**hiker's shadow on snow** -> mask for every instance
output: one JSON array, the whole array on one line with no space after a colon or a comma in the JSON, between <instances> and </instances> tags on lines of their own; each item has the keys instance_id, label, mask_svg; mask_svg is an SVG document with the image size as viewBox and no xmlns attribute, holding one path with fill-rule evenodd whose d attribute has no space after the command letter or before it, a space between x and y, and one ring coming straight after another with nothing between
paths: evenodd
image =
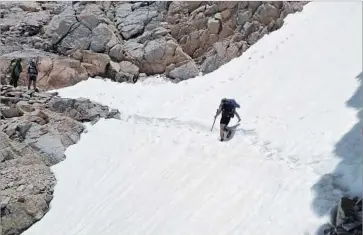
<instances>
[{"instance_id":1,"label":"hiker's shadow on snow","mask_svg":"<svg viewBox=\"0 0 363 235\"><path fill-rule=\"evenodd\" d=\"M227 128L231 133L230 135L226 135L227 137L226 136L225 141L231 141L229 140L233 139L234 136L237 130L237 128L240 124L239 123L233 126L227 127Z\"/></svg>"},{"instance_id":2,"label":"hiker's shadow on snow","mask_svg":"<svg viewBox=\"0 0 363 235\"><path fill-rule=\"evenodd\" d=\"M229 141L233 139L236 133L240 133L246 136L255 135L257 135L256 134L254 130L255 129L251 129L247 130L243 128L236 128L241 125L238 123L233 126L227 127L231 132L232 133L228 136L229 135L225 135L226 137L224 141Z\"/></svg>"},{"instance_id":3,"label":"hiker's shadow on snow","mask_svg":"<svg viewBox=\"0 0 363 235\"><path fill-rule=\"evenodd\" d=\"M346 103L347 106L359 109L358 114L359 121L336 143L334 153L342 159L333 172L324 175L312 186L312 190L316 193L312 205L314 211L319 217L328 215L342 196L353 194L359 196L361 191L362 183L362 134L361 123L363 114L362 111L362 99L361 95L362 87L362 71L356 78L360 83L357 90L353 95ZM324 233L321 232L326 225L322 225L315 234L319 235ZM355 188L353 187L359 188L354 191L349 191Z\"/></svg>"}]
</instances>

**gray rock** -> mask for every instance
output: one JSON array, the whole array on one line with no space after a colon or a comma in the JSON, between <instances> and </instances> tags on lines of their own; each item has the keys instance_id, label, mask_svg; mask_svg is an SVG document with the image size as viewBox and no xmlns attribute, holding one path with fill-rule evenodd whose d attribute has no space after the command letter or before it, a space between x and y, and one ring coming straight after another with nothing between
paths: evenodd
<instances>
[{"instance_id":1,"label":"gray rock","mask_svg":"<svg viewBox=\"0 0 363 235\"><path fill-rule=\"evenodd\" d=\"M13 151L11 147L12 146L7 146L9 147L2 147L0 150L0 162L1 162L14 159L16 154Z\"/></svg>"},{"instance_id":2,"label":"gray rock","mask_svg":"<svg viewBox=\"0 0 363 235\"><path fill-rule=\"evenodd\" d=\"M216 14L218 11L218 6L215 4L211 5L207 5L206 8L205 13L204 11L205 16L209 17Z\"/></svg>"},{"instance_id":3,"label":"gray rock","mask_svg":"<svg viewBox=\"0 0 363 235\"><path fill-rule=\"evenodd\" d=\"M62 99L55 96L49 103L49 110L54 112L61 113L78 121L83 122L88 122L93 120L99 116L105 119L110 112L108 107L106 106L91 102L89 99L85 99L81 98L77 99Z\"/></svg>"},{"instance_id":4,"label":"gray rock","mask_svg":"<svg viewBox=\"0 0 363 235\"><path fill-rule=\"evenodd\" d=\"M138 77L138 67L127 61L124 61L120 63L113 62L111 61L109 66L108 69L108 75L106 75L114 81L122 83L123 82L131 82L135 83L137 81Z\"/></svg>"},{"instance_id":5,"label":"gray rock","mask_svg":"<svg viewBox=\"0 0 363 235\"><path fill-rule=\"evenodd\" d=\"M247 42L250 44L248 45L252 45L254 44L259 40L260 36L261 36L259 32L254 32L250 34L247 40Z\"/></svg>"},{"instance_id":6,"label":"gray rock","mask_svg":"<svg viewBox=\"0 0 363 235\"><path fill-rule=\"evenodd\" d=\"M101 23L103 24L99 24L94 30L93 28L91 40L90 49L95 52L99 52L100 53L105 51L106 49L106 45L110 40L112 38L113 34L112 30L105 24Z\"/></svg>"},{"instance_id":7,"label":"gray rock","mask_svg":"<svg viewBox=\"0 0 363 235\"><path fill-rule=\"evenodd\" d=\"M144 59L145 57L146 61L151 62L155 61L162 60L163 56L164 56L166 48L166 40L163 38L159 39L157 39L149 42L147 43L144 50L145 52Z\"/></svg>"},{"instance_id":8,"label":"gray rock","mask_svg":"<svg viewBox=\"0 0 363 235\"><path fill-rule=\"evenodd\" d=\"M356 201L352 200L353 199L345 198L344 197L339 201L338 208L336 218L336 224L339 225L343 224L345 218L349 217L354 216L354 206L356 205Z\"/></svg>"},{"instance_id":9,"label":"gray rock","mask_svg":"<svg viewBox=\"0 0 363 235\"><path fill-rule=\"evenodd\" d=\"M96 15L91 13L92 14L85 14L82 18L82 14L80 15L81 19L81 24L85 26L87 28L92 31L93 30L97 27L100 22L100 20L99 16Z\"/></svg>"},{"instance_id":10,"label":"gray rock","mask_svg":"<svg viewBox=\"0 0 363 235\"><path fill-rule=\"evenodd\" d=\"M220 20L214 19L215 18L210 18L208 21L208 29L210 32L210 33L214 34L218 34L220 30L221 26L221 24Z\"/></svg>"},{"instance_id":11,"label":"gray rock","mask_svg":"<svg viewBox=\"0 0 363 235\"><path fill-rule=\"evenodd\" d=\"M116 45L110 49L109 55L111 59L118 61L120 61L125 60L126 56L125 55L125 51L122 46L123 45L118 44Z\"/></svg>"},{"instance_id":12,"label":"gray rock","mask_svg":"<svg viewBox=\"0 0 363 235\"><path fill-rule=\"evenodd\" d=\"M111 109L111 110L107 116L106 118L109 118L120 119L120 111L116 109Z\"/></svg>"},{"instance_id":13,"label":"gray rock","mask_svg":"<svg viewBox=\"0 0 363 235\"><path fill-rule=\"evenodd\" d=\"M129 40L131 41L131 40L138 43L143 44L150 40L153 40L154 39L153 32L151 31L144 31L144 33L136 38L134 39Z\"/></svg>"},{"instance_id":14,"label":"gray rock","mask_svg":"<svg viewBox=\"0 0 363 235\"><path fill-rule=\"evenodd\" d=\"M324 230L324 234L331 235L344 235L353 234L355 235L362 234L362 198L353 198L342 197L337 205L337 209L332 211L332 223Z\"/></svg>"},{"instance_id":15,"label":"gray rock","mask_svg":"<svg viewBox=\"0 0 363 235\"><path fill-rule=\"evenodd\" d=\"M143 32L144 26L141 24L135 24L131 25L126 25L122 27L121 32L121 34L125 40L129 39L134 36L137 35L141 34Z\"/></svg>"},{"instance_id":16,"label":"gray rock","mask_svg":"<svg viewBox=\"0 0 363 235\"><path fill-rule=\"evenodd\" d=\"M24 207L25 207L25 211L30 215L34 217L35 220L38 220L42 218L44 214L48 209L48 205L45 199L36 195L33 196L28 198L28 200L26 200Z\"/></svg>"},{"instance_id":17,"label":"gray rock","mask_svg":"<svg viewBox=\"0 0 363 235\"><path fill-rule=\"evenodd\" d=\"M25 187L25 185L21 185L15 190L19 192L20 192L24 191Z\"/></svg>"},{"instance_id":18,"label":"gray rock","mask_svg":"<svg viewBox=\"0 0 363 235\"><path fill-rule=\"evenodd\" d=\"M279 18L280 14L278 10L272 5L267 3L260 6L259 6L254 15L254 19L255 18L259 21L265 25L268 25L271 21L276 20Z\"/></svg>"},{"instance_id":19,"label":"gray rock","mask_svg":"<svg viewBox=\"0 0 363 235\"><path fill-rule=\"evenodd\" d=\"M17 108L13 107L6 107L8 108L0 109L0 111L3 117L7 118L20 117L22 115Z\"/></svg>"},{"instance_id":20,"label":"gray rock","mask_svg":"<svg viewBox=\"0 0 363 235\"><path fill-rule=\"evenodd\" d=\"M157 11L150 10L150 9L145 7L136 9L132 12L132 4L123 4L116 9L116 20L117 26L123 38L127 40L131 38L142 34L145 26L155 17L158 15Z\"/></svg>"},{"instance_id":21,"label":"gray rock","mask_svg":"<svg viewBox=\"0 0 363 235\"><path fill-rule=\"evenodd\" d=\"M85 26L81 24L77 23L79 24L76 24L75 29L70 31L70 32L65 33L68 35L61 42L58 47L61 52L65 54L68 48L77 49L81 49L86 50L89 48L91 40L91 30Z\"/></svg>"},{"instance_id":22,"label":"gray rock","mask_svg":"<svg viewBox=\"0 0 363 235\"><path fill-rule=\"evenodd\" d=\"M201 71L204 73L209 73L215 70L221 65L221 61L218 57L217 55L212 55L214 56L209 56L206 58L201 66Z\"/></svg>"},{"instance_id":23,"label":"gray rock","mask_svg":"<svg viewBox=\"0 0 363 235\"><path fill-rule=\"evenodd\" d=\"M218 2L219 11L223 11L227 9L231 9L235 8L238 4L238 1L220 1L222 2Z\"/></svg>"},{"instance_id":24,"label":"gray rock","mask_svg":"<svg viewBox=\"0 0 363 235\"><path fill-rule=\"evenodd\" d=\"M46 37L52 38L52 44L56 44L59 43L60 39L66 36L69 31L79 25L79 24L75 16L75 12L73 8L72 7L68 7L59 15L54 16L47 26L44 27L44 32Z\"/></svg>"},{"instance_id":25,"label":"gray rock","mask_svg":"<svg viewBox=\"0 0 363 235\"><path fill-rule=\"evenodd\" d=\"M238 13L237 18L237 24L242 26L243 27L246 22L250 19L251 19L252 15L252 12L249 10L242 10L242 11Z\"/></svg>"},{"instance_id":26,"label":"gray rock","mask_svg":"<svg viewBox=\"0 0 363 235\"><path fill-rule=\"evenodd\" d=\"M170 71L169 76L170 77L174 79L184 80L187 79L192 78L198 75L199 73L198 67L197 67L195 63L191 61L174 69Z\"/></svg>"},{"instance_id":27,"label":"gray rock","mask_svg":"<svg viewBox=\"0 0 363 235\"><path fill-rule=\"evenodd\" d=\"M177 1L172 1L169 6L168 10L168 14L171 15L176 14L180 13L178 14L188 13L188 4L187 2Z\"/></svg>"},{"instance_id":28,"label":"gray rock","mask_svg":"<svg viewBox=\"0 0 363 235\"><path fill-rule=\"evenodd\" d=\"M6 207L10 201L10 197L5 197L1 199L0 204L0 209L2 209Z\"/></svg>"},{"instance_id":29,"label":"gray rock","mask_svg":"<svg viewBox=\"0 0 363 235\"><path fill-rule=\"evenodd\" d=\"M67 6L68 5L64 3L66 2L64 2L48 3L42 2L41 7L42 8L47 11L49 11L53 14L60 14Z\"/></svg>"},{"instance_id":30,"label":"gray rock","mask_svg":"<svg viewBox=\"0 0 363 235\"><path fill-rule=\"evenodd\" d=\"M121 42L121 40L113 33L110 39L107 43L105 47L105 52L103 53L109 53L110 49L113 48L113 47Z\"/></svg>"},{"instance_id":31,"label":"gray rock","mask_svg":"<svg viewBox=\"0 0 363 235\"><path fill-rule=\"evenodd\" d=\"M111 61L110 61L109 65L107 67L107 72L106 76L112 80L115 81L116 76L120 71L121 68L119 63Z\"/></svg>"},{"instance_id":32,"label":"gray rock","mask_svg":"<svg viewBox=\"0 0 363 235\"><path fill-rule=\"evenodd\" d=\"M248 4L248 8L251 9L253 15L255 12L262 3L262 1L249 1Z\"/></svg>"},{"instance_id":33,"label":"gray rock","mask_svg":"<svg viewBox=\"0 0 363 235\"><path fill-rule=\"evenodd\" d=\"M202 1L189 1L185 2L187 3L187 8L189 13L190 13L197 9L201 5Z\"/></svg>"},{"instance_id":34,"label":"gray rock","mask_svg":"<svg viewBox=\"0 0 363 235\"><path fill-rule=\"evenodd\" d=\"M142 61L144 58L144 45L136 42L126 41L123 48L125 50L126 54L131 56L133 58L139 61Z\"/></svg>"},{"instance_id":35,"label":"gray rock","mask_svg":"<svg viewBox=\"0 0 363 235\"><path fill-rule=\"evenodd\" d=\"M120 71L122 72L118 72L115 77L115 81L121 83L125 82L134 81L134 75L127 73Z\"/></svg>"},{"instance_id":36,"label":"gray rock","mask_svg":"<svg viewBox=\"0 0 363 235\"><path fill-rule=\"evenodd\" d=\"M169 32L170 31L162 27L157 27L153 29L152 34L153 39L154 39L158 38L162 36L166 36Z\"/></svg>"},{"instance_id":37,"label":"gray rock","mask_svg":"<svg viewBox=\"0 0 363 235\"><path fill-rule=\"evenodd\" d=\"M138 76L139 74L139 68L135 65L132 63L128 61L123 61L119 63L120 65L120 70L118 71L121 71L125 73L127 73Z\"/></svg>"}]
</instances>

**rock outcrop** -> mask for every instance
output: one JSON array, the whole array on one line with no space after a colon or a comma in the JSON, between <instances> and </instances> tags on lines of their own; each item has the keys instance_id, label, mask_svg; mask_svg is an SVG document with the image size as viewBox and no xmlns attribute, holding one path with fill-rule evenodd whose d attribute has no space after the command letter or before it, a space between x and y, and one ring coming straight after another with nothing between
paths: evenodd
<instances>
[{"instance_id":1,"label":"rock outcrop","mask_svg":"<svg viewBox=\"0 0 363 235\"><path fill-rule=\"evenodd\" d=\"M44 216L48 209L53 196L53 190L56 180L49 167L65 159L64 151L79 140L80 136L85 130L84 122L96 123L101 118L119 118L119 110L111 110L106 106L94 103L87 99L67 99L61 98L55 93L40 93L29 91L24 87L15 87L5 85L1 86L0 101L0 192L1 215L0 226L4 235L19 234Z\"/></svg>"},{"instance_id":2,"label":"rock outcrop","mask_svg":"<svg viewBox=\"0 0 363 235\"><path fill-rule=\"evenodd\" d=\"M362 235L362 198L354 198L342 197L339 202L336 208L332 214L332 220L331 218L332 223L327 226L331 227L327 229L324 232L325 235Z\"/></svg>"},{"instance_id":3,"label":"rock outcrop","mask_svg":"<svg viewBox=\"0 0 363 235\"><path fill-rule=\"evenodd\" d=\"M108 77L117 82L137 82L140 72L147 75L164 74L171 79L182 80L194 77L200 73L210 73L241 54L265 35L280 28L287 15L301 10L307 2L276 2L249 1L241 2L233 1L223 2L203 1L189 2L129 2L5 2L0 4L0 77L3 84L9 80L9 58L24 57L24 66L31 56L39 58L42 69L39 86L47 89L58 88L74 84L89 77ZM26 80L24 72L21 78L23 85ZM133 64L125 66L125 61Z\"/></svg>"}]
</instances>

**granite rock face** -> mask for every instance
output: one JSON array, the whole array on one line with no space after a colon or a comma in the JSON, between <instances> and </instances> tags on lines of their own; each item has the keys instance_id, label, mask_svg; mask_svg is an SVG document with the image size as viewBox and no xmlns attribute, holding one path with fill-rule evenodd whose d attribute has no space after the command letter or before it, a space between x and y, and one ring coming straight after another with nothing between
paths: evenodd
<instances>
[{"instance_id":1,"label":"granite rock face","mask_svg":"<svg viewBox=\"0 0 363 235\"><path fill-rule=\"evenodd\" d=\"M296 2L292 1L280 2L247 1L241 2L234 1L222 2L207 1L185 2L130 2L5 2L0 4L0 77L3 84L8 84L10 59L23 58L23 64L26 65L30 58L38 58L41 69L39 86L48 89L59 88L72 85L89 77L107 77L119 82L137 82L140 73L148 75L163 74L172 79L183 80L195 77L199 72L210 73L241 54L265 35L282 27L284 18L288 15L302 10L307 1ZM25 84L26 80L25 65L21 76L21 84ZM123 63L115 69L114 63ZM132 63L132 70L125 62Z\"/></svg>"}]
</instances>

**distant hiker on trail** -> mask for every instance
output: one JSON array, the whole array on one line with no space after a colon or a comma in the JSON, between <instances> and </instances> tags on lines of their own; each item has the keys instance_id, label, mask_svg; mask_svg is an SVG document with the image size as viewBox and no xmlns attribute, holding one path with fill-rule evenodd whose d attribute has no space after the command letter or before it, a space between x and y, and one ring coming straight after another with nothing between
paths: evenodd
<instances>
[{"instance_id":1,"label":"distant hiker on trail","mask_svg":"<svg viewBox=\"0 0 363 235\"><path fill-rule=\"evenodd\" d=\"M216 113L215 118L216 119L219 114L222 113L222 116L220 120L220 141L223 141L224 139L224 132L229 130L227 128L227 127L230 121L230 119L234 117L234 115L236 115L238 119L238 122L242 121L239 115L236 111L236 107L240 109L240 105L233 99L222 98L220 105Z\"/></svg>"},{"instance_id":2,"label":"distant hiker on trail","mask_svg":"<svg viewBox=\"0 0 363 235\"><path fill-rule=\"evenodd\" d=\"M31 84L33 81L33 86L35 91L39 91L38 90L36 87L36 81L38 74L37 66L35 57L30 61L28 68L28 90L30 90Z\"/></svg>"},{"instance_id":3,"label":"distant hiker on trail","mask_svg":"<svg viewBox=\"0 0 363 235\"><path fill-rule=\"evenodd\" d=\"M13 59L11 62L11 76L10 85L14 85L12 86L17 87L19 78L22 71L22 67L21 63L22 59L20 58L16 58L18 59Z\"/></svg>"}]
</instances>

